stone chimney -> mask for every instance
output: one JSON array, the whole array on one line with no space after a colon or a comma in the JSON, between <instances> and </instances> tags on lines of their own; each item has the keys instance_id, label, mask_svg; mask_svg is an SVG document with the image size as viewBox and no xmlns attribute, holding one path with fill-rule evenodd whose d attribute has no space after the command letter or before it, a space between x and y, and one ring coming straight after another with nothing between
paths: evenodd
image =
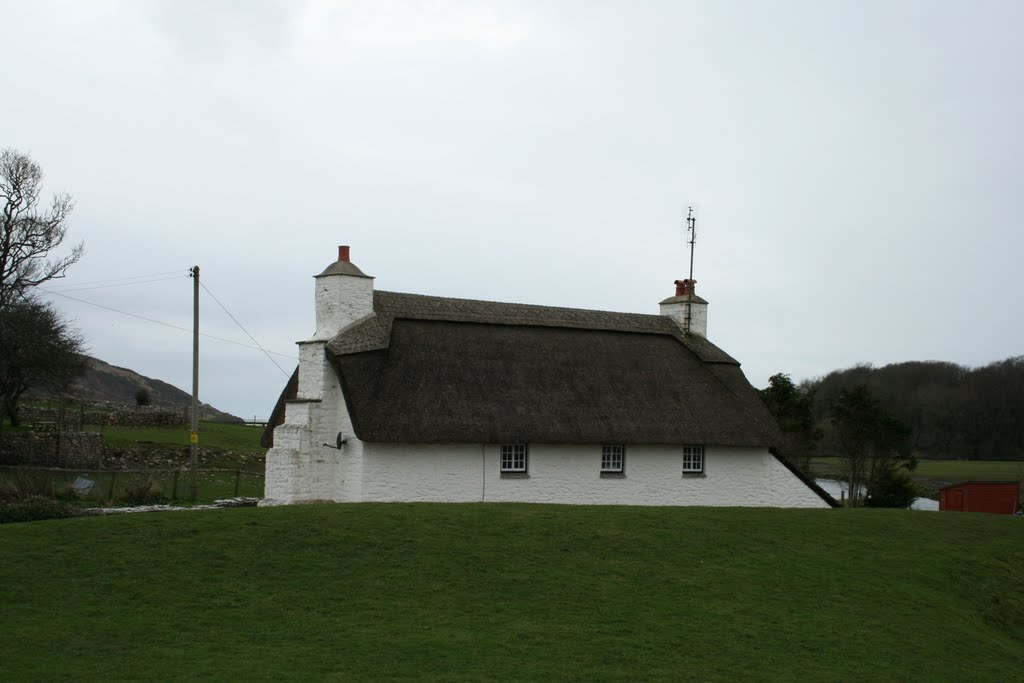
<instances>
[{"instance_id":1,"label":"stone chimney","mask_svg":"<svg viewBox=\"0 0 1024 683\"><path fill-rule=\"evenodd\" d=\"M660 302L660 313L674 319L684 332L706 338L707 334L707 312L708 302L695 293L696 279L675 280L676 290L675 295Z\"/></svg>"},{"instance_id":2,"label":"stone chimney","mask_svg":"<svg viewBox=\"0 0 1024 683\"><path fill-rule=\"evenodd\" d=\"M312 341L328 341L348 325L373 313L373 278L365 274L354 264L350 261L350 247L346 245L338 247L338 260L332 263L321 273L315 276L315 297L316 331Z\"/></svg>"}]
</instances>

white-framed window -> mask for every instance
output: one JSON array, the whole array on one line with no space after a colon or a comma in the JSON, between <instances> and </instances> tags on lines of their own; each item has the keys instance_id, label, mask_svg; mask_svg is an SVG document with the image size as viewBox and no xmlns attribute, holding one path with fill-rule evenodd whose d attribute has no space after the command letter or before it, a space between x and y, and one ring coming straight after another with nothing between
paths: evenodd
<instances>
[{"instance_id":1,"label":"white-framed window","mask_svg":"<svg viewBox=\"0 0 1024 683\"><path fill-rule=\"evenodd\" d=\"M528 452L527 445L522 443L515 444L501 444L500 451L500 466L501 472L516 472L523 473L527 472L528 460Z\"/></svg>"},{"instance_id":2,"label":"white-framed window","mask_svg":"<svg viewBox=\"0 0 1024 683\"><path fill-rule=\"evenodd\" d=\"M623 445L602 445L601 466L600 472L603 474L622 474L624 471L624 458L625 450Z\"/></svg>"},{"instance_id":3,"label":"white-framed window","mask_svg":"<svg viewBox=\"0 0 1024 683\"><path fill-rule=\"evenodd\" d=\"M683 447L683 463L682 472L685 474L692 474L703 473L704 469L704 447L699 445L688 445Z\"/></svg>"}]
</instances>

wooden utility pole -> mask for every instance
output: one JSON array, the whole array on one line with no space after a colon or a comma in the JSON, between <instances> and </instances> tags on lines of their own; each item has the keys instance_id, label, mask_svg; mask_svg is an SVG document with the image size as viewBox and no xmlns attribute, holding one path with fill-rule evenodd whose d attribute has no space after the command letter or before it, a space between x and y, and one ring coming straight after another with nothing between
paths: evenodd
<instances>
[{"instance_id":1,"label":"wooden utility pole","mask_svg":"<svg viewBox=\"0 0 1024 683\"><path fill-rule=\"evenodd\" d=\"M198 467L198 418L199 404L198 399L199 365L199 278L200 270L198 266L194 266L190 271L194 282L193 339L193 368L190 445L191 449L190 466L190 494L192 501L196 501L198 497L197 471Z\"/></svg>"}]
</instances>

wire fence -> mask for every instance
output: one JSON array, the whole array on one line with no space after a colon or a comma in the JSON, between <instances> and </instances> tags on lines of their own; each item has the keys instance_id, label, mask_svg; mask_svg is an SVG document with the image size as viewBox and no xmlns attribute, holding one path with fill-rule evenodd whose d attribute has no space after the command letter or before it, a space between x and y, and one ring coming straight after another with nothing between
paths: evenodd
<instances>
[{"instance_id":1,"label":"wire fence","mask_svg":"<svg viewBox=\"0 0 1024 683\"><path fill-rule=\"evenodd\" d=\"M51 467L17 466L0 466L0 483L22 495L31 494L70 500L78 500L105 504L118 503L171 503L191 500L191 471L187 468L99 469L71 469ZM205 502L235 497L263 498L264 488L264 472L257 470L218 468L205 468L197 471L196 477L197 491L196 500Z\"/></svg>"}]
</instances>

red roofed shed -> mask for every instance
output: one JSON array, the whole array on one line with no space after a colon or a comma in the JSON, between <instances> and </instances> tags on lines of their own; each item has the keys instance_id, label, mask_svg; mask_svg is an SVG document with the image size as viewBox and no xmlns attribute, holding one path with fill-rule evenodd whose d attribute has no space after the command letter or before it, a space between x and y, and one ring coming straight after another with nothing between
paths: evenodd
<instances>
[{"instance_id":1,"label":"red roofed shed","mask_svg":"<svg viewBox=\"0 0 1024 683\"><path fill-rule=\"evenodd\" d=\"M982 512L1000 514L1013 514L1021 510L1020 483L1016 481L965 481L940 488L939 511Z\"/></svg>"}]
</instances>

